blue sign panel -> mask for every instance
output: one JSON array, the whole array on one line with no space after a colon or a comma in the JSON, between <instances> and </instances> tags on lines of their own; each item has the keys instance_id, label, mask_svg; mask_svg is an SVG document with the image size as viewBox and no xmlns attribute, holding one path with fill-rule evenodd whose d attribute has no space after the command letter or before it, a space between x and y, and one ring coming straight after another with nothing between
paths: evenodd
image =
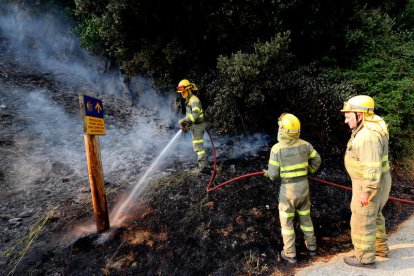
<instances>
[{"instance_id":1,"label":"blue sign panel","mask_svg":"<svg viewBox=\"0 0 414 276\"><path fill-rule=\"evenodd\" d=\"M97 99L89 96L84 95L84 103L85 115L88 116L100 118L103 118L104 116L104 112L103 107L102 100Z\"/></svg>"}]
</instances>

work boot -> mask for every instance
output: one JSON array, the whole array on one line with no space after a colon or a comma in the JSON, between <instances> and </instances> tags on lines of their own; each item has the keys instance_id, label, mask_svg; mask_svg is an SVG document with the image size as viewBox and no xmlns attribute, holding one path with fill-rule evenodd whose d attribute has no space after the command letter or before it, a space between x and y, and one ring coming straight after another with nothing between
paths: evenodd
<instances>
[{"instance_id":1,"label":"work boot","mask_svg":"<svg viewBox=\"0 0 414 276\"><path fill-rule=\"evenodd\" d=\"M194 167L190 169L190 173L196 175L200 174L201 170L200 167Z\"/></svg>"},{"instance_id":2,"label":"work boot","mask_svg":"<svg viewBox=\"0 0 414 276\"><path fill-rule=\"evenodd\" d=\"M210 174L211 172L209 167L207 166L203 167L200 171L200 173L205 174Z\"/></svg>"},{"instance_id":3,"label":"work boot","mask_svg":"<svg viewBox=\"0 0 414 276\"><path fill-rule=\"evenodd\" d=\"M284 250L282 250L281 253L281 257L285 260L292 264L295 264L297 262L296 257L290 257L286 256Z\"/></svg>"},{"instance_id":4,"label":"work boot","mask_svg":"<svg viewBox=\"0 0 414 276\"><path fill-rule=\"evenodd\" d=\"M376 264L374 263L363 263L358 260L355 256L348 256L350 257L345 257L344 260L345 263L351 266L359 267L370 268L372 269L376 267Z\"/></svg>"},{"instance_id":5,"label":"work boot","mask_svg":"<svg viewBox=\"0 0 414 276\"><path fill-rule=\"evenodd\" d=\"M388 258L388 252L376 252L375 255L381 257Z\"/></svg>"},{"instance_id":6,"label":"work boot","mask_svg":"<svg viewBox=\"0 0 414 276\"><path fill-rule=\"evenodd\" d=\"M205 174L209 174L210 172L209 165L208 167L207 161L203 160L198 162L199 172L197 173Z\"/></svg>"},{"instance_id":7,"label":"work boot","mask_svg":"<svg viewBox=\"0 0 414 276\"><path fill-rule=\"evenodd\" d=\"M191 173L196 175L201 174L209 174L210 172L209 168L207 166L202 168L200 167L195 167L190 170Z\"/></svg>"},{"instance_id":8,"label":"work boot","mask_svg":"<svg viewBox=\"0 0 414 276\"><path fill-rule=\"evenodd\" d=\"M317 255L317 254L316 250L308 250L308 255L311 257L313 257Z\"/></svg>"}]
</instances>

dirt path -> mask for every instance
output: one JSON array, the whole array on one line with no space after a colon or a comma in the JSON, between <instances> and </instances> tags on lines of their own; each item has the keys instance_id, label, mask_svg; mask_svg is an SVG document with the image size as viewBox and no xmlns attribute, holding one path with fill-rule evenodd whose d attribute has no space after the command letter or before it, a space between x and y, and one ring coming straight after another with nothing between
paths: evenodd
<instances>
[{"instance_id":1,"label":"dirt path","mask_svg":"<svg viewBox=\"0 0 414 276\"><path fill-rule=\"evenodd\" d=\"M352 252L341 253L328 260L322 260L317 262L313 265L296 271L295 275L301 276L318 275L373 275L408 275L414 275L414 215L413 215L403 223L402 223L394 233L390 235L389 240L390 251L389 258L377 258L377 268L375 269L357 268L346 265L343 261L343 257L350 255Z\"/></svg>"}]
</instances>

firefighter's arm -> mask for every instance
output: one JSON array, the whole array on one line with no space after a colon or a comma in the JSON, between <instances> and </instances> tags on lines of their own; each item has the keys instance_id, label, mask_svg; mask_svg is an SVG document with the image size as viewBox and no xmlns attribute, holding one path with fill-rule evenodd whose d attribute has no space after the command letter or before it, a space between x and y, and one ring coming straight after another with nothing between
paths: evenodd
<instances>
[{"instance_id":1,"label":"firefighter's arm","mask_svg":"<svg viewBox=\"0 0 414 276\"><path fill-rule=\"evenodd\" d=\"M314 174L319 168L321 164L321 158L318 152L314 149L312 145L310 145L309 153L308 157L309 159L308 163L309 165L308 170L310 174Z\"/></svg>"},{"instance_id":2,"label":"firefighter's arm","mask_svg":"<svg viewBox=\"0 0 414 276\"><path fill-rule=\"evenodd\" d=\"M266 173L265 171L265 176L269 177L272 180L276 180L280 178L280 157L279 148L278 144L277 144L273 146L271 150L268 165L268 169Z\"/></svg>"},{"instance_id":3,"label":"firefighter's arm","mask_svg":"<svg viewBox=\"0 0 414 276\"><path fill-rule=\"evenodd\" d=\"M193 123L197 121L202 115L203 117L203 113L202 109L201 104L199 101L192 101L194 102L190 103L191 109L191 114L187 114L192 122Z\"/></svg>"},{"instance_id":4,"label":"firefighter's arm","mask_svg":"<svg viewBox=\"0 0 414 276\"><path fill-rule=\"evenodd\" d=\"M368 133L361 142L358 148L362 176L363 180L362 185L362 192L369 195L373 196L372 194L377 192L380 187L380 182L382 171L382 163L381 159L382 153L382 145L380 139L375 135L369 135L372 133Z\"/></svg>"}]
</instances>

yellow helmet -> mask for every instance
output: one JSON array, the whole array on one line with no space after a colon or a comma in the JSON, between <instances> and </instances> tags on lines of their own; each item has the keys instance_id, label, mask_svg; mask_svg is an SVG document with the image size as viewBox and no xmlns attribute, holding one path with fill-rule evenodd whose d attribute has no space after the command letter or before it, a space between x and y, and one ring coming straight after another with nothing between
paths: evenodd
<instances>
[{"instance_id":1,"label":"yellow helmet","mask_svg":"<svg viewBox=\"0 0 414 276\"><path fill-rule=\"evenodd\" d=\"M180 81L177 87L177 92L180 93L181 93L188 89L191 85L191 83L186 79L184 79Z\"/></svg>"},{"instance_id":2,"label":"yellow helmet","mask_svg":"<svg viewBox=\"0 0 414 276\"><path fill-rule=\"evenodd\" d=\"M344 104L343 108L340 112L356 112L367 113L371 114L374 113L374 104L375 106L374 100L369 96L363 95L359 95L349 99L348 101L344 102Z\"/></svg>"},{"instance_id":3,"label":"yellow helmet","mask_svg":"<svg viewBox=\"0 0 414 276\"><path fill-rule=\"evenodd\" d=\"M194 83L190 83L187 79L184 79L180 81L177 87L177 92L180 93L181 93L187 90L194 91L198 91L198 89Z\"/></svg>"},{"instance_id":4,"label":"yellow helmet","mask_svg":"<svg viewBox=\"0 0 414 276\"><path fill-rule=\"evenodd\" d=\"M282 132L287 133L300 133L300 131L301 125L299 120L295 115L288 113L284 113L279 117L278 122L279 128Z\"/></svg>"}]
</instances>

